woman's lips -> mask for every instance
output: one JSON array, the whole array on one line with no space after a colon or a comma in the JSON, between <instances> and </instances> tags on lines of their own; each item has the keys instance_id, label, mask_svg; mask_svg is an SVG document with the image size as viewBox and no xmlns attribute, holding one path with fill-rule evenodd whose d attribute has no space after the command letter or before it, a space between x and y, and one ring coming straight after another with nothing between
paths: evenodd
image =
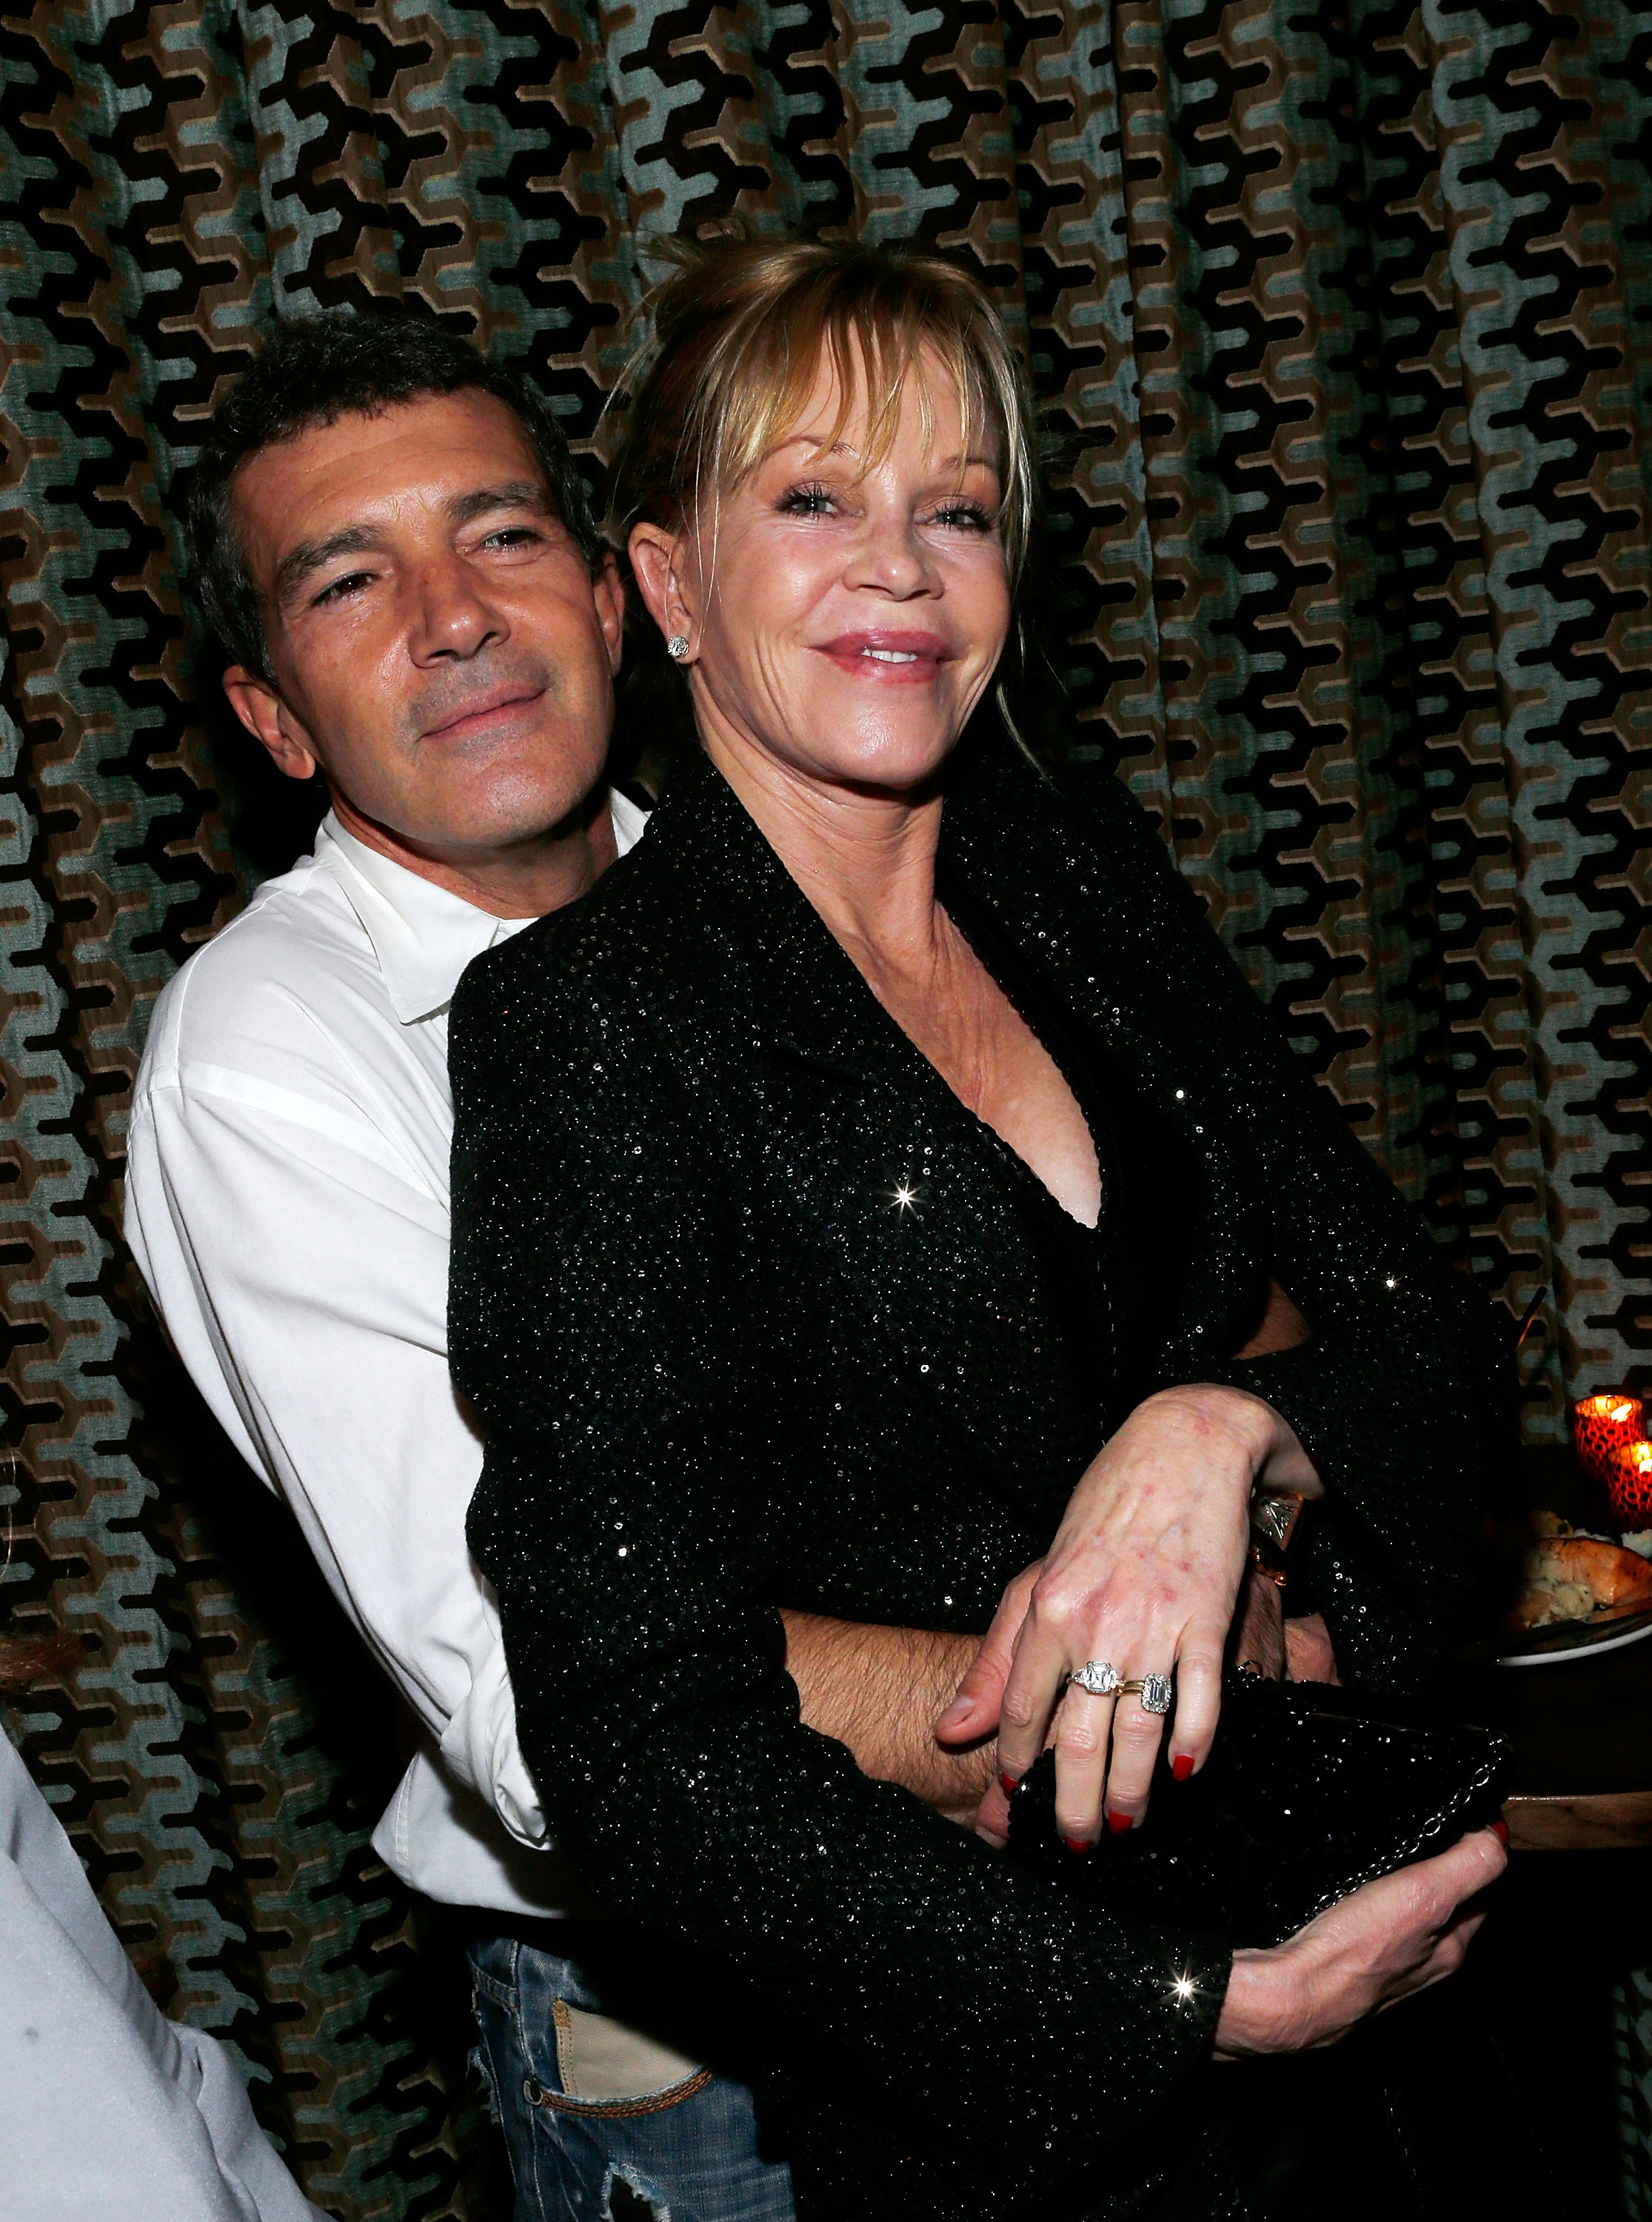
<instances>
[{"instance_id":1,"label":"woman's lips","mask_svg":"<svg viewBox=\"0 0 1652 2222\"><path fill-rule=\"evenodd\" d=\"M819 651L850 675L884 684L926 684L934 681L942 663L951 659L948 643L943 638L925 633L880 630L845 635L819 645Z\"/></svg>"}]
</instances>

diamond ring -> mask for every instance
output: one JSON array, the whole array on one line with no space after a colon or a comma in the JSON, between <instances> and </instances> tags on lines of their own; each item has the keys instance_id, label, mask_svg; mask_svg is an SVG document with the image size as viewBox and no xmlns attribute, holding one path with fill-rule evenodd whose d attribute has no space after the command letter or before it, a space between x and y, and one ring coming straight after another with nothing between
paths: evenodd
<instances>
[{"instance_id":1,"label":"diamond ring","mask_svg":"<svg viewBox=\"0 0 1652 2222\"><path fill-rule=\"evenodd\" d=\"M1124 1680L1117 1684L1119 1694L1136 1694L1142 1710L1150 1714L1163 1716L1170 1710L1173 1700L1173 1685L1170 1675L1152 1673L1141 1678Z\"/></svg>"},{"instance_id":2,"label":"diamond ring","mask_svg":"<svg viewBox=\"0 0 1652 2222\"><path fill-rule=\"evenodd\" d=\"M1071 1676L1071 1685L1095 1697L1109 1696L1129 1685L1123 1684L1116 1668L1111 1661L1092 1659Z\"/></svg>"}]
</instances>

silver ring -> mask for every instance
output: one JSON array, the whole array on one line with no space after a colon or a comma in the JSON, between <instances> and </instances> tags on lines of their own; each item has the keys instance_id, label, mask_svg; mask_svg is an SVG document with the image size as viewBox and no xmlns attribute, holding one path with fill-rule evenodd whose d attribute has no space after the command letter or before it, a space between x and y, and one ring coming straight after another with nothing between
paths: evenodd
<instances>
[{"instance_id":1,"label":"silver ring","mask_svg":"<svg viewBox=\"0 0 1652 2222\"><path fill-rule=\"evenodd\" d=\"M1071 1685L1092 1696L1102 1697L1111 1695L1125 1686L1111 1661L1092 1659L1071 1676Z\"/></svg>"},{"instance_id":2,"label":"silver ring","mask_svg":"<svg viewBox=\"0 0 1652 2222\"><path fill-rule=\"evenodd\" d=\"M1140 1678L1124 1680L1117 1685L1120 1694L1136 1694L1142 1710L1161 1717L1170 1712L1173 1700L1173 1684L1170 1675L1154 1673Z\"/></svg>"}]
</instances>

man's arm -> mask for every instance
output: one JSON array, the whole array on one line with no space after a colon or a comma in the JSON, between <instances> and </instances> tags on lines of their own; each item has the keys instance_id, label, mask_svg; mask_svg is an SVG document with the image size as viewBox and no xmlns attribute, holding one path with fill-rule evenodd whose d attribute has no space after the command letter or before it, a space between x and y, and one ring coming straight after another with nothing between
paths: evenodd
<instances>
[{"instance_id":1,"label":"man's arm","mask_svg":"<svg viewBox=\"0 0 1652 2222\"><path fill-rule=\"evenodd\" d=\"M809 1726L848 1745L863 1773L897 1782L948 1816L998 1841L1007 1823L1007 1811L997 1784L996 1704L1036 1567L1012 1583L989 1638L863 1625L785 1610L787 1668L799 1689L803 1718ZM1241 1659L1255 1654L1270 1672L1297 1680L1337 1679L1326 1625L1319 1614L1281 1622L1280 1590L1268 1582L1247 1590L1260 1616L1255 1643L1237 1647ZM1309 1327L1285 1290L1273 1281L1263 1320L1240 1356L1294 1347L1309 1339ZM936 1725L944 1721L949 1746L938 1742ZM954 1748L961 1736L979 1740Z\"/></svg>"},{"instance_id":2,"label":"man's arm","mask_svg":"<svg viewBox=\"0 0 1652 2222\"><path fill-rule=\"evenodd\" d=\"M991 1742L961 1751L947 1750L936 1740L935 1723L951 1704L981 1645L975 1636L848 1623L785 1610L786 1666L799 1692L803 1720L809 1727L848 1746L863 1774L898 1784L963 1825L971 1825L993 1776L996 1746Z\"/></svg>"},{"instance_id":3,"label":"man's arm","mask_svg":"<svg viewBox=\"0 0 1652 2222\"><path fill-rule=\"evenodd\" d=\"M128 1140L127 1235L172 1340L192 1378L242 1453L290 1507L335 1597L417 1717L454 1779L481 1796L521 1842L544 1841L539 1800L521 1757L495 1609L464 1542L464 1513L481 1466L481 1444L454 1394L446 1357L447 1211L441 1199L346 1100L287 1092L256 1073L194 1069L185 1084L141 1092Z\"/></svg>"},{"instance_id":4,"label":"man's arm","mask_svg":"<svg viewBox=\"0 0 1652 2222\"><path fill-rule=\"evenodd\" d=\"M140 1102L128 1146L128 1237L185 1364L238 1447L293 1510L335 1595L460 1781L482 1797L520 1841L543 1842L543 1816L520 1750L497 1616L464 1542L463 1516L481 1466L480 1445L454 1397L445 1351L447 1233L444 1210L364 1123L354 1135L338 1106L281 1097L255 1076L239 1088L156 1088ZM977 1648L973 1639L788 1616L788 1660L809 1725L848 1744L863 1770L967 1818L991 1773L988 1756L942 1753L931 1729Z\"/></svg>"}]
</instances>

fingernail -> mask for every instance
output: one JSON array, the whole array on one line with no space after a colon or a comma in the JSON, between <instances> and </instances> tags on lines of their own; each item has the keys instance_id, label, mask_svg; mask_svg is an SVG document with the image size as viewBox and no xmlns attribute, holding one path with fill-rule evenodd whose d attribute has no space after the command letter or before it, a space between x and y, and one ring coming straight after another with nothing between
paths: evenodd
<instances>
[{"instance_id":1,"label":"fingernail","mask_svg":"<svg viewBox=\"0 0 1652 2222\"><path fill-rule=\"evenodd\" d=\"M1077 1855L1086 1854L1091 1850L1092 1847L1090 1843L1085 1841L1064 1836L1062 1840L1069 1852Z\"/></svg>"},{"instance_id":2,"label":"fingernail","mask_svg":"<svg viewBox=\"0 0 1652 2222\"><path fill-rule=\"evenodd\" d=\"M954 1699L940 1717L936 1724L937 1729L943 1730L952 1723L967 1717L973 1710L972 1701L966 1698L959 1698Z\"/></svg>"},{"instance_id":3,"label":"fingernail","mask_svg":"<svg viewBox=\"0 0 1652 2222\"><path fill-rule=\"evenodd\" d=\"M1193 1773L1194 1763L1192 1756L1187 1754L1177 1754L1173 1760L1171 1770L1174 1779L1180 1782L1186 1780Z\"/></svg>"},{"instance_id":4,"label":"fingernail","mask_svg":"<svg viewBox=\"0 0 1652 2222\"><path fill-rule=\"evenodd\" d=\"M1116 1835L1121 1835L1130 1831L1134 1824L1132 1817L1129 1814L1114 1810L1109 1811L1106 1817L1109 1831Z\"/></svg>"},{"instance_id":5,"label":"fingernail","mask_svg":"<svg viewBox=\"0 0 1652 2222\"><path fill-rule=\"evenodd\" d=\"M1008 1840L981 1824L976 1823L973 1833L996 1852L1005 1849Z\"/></svg>"},{"instance_id":6,"label":"fingernail","mask_svg":"<svg viewBox=\"0 0 1652 2222\"><path fill-rule=\"evenodd\" d=\"M1000 1771L998 1778L1000 1786L1006 1796L1012 1796L1017 1788L1019 1778L1011 1775L1006 1772Z\"/></svg>"},{"instance_id":7,"label":"fingernail","mask_svg":"<svg viewBox=\"0 0 1652 2222\"><path fill-rule=\"evenodd\" d=\"M1499 1819L1491 1824L1492 1831L1505 1849L1510 1845L1510 1832L1506 1823Z\"/></svg>"}]
</instances>

